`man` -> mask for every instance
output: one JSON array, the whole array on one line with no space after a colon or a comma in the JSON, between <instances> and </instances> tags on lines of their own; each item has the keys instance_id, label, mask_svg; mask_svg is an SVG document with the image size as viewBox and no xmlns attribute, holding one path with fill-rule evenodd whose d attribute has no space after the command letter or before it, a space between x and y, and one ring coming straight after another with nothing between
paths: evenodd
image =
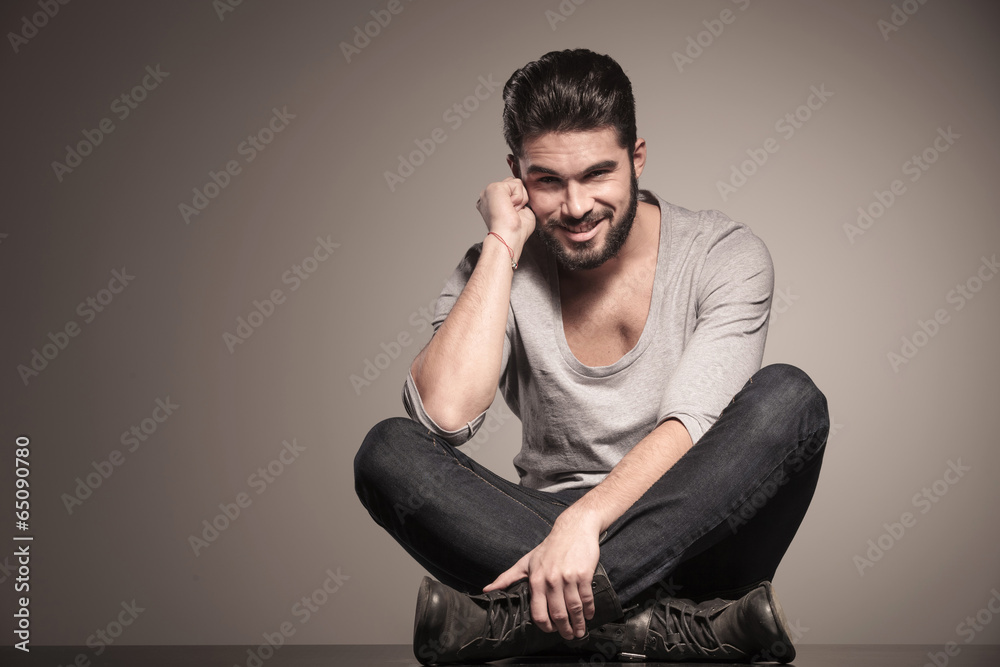
<instances>
[{"instance_id":1,"label":"man","mask_svg":"<svg viewBox=\"0 0 1000 667\"><path fill-rule=\"evenodd\" d=\"M355 459L357 493L373 518L439 581L424 577L418 595L414 634L414 654L424 664L487 660L537 653L596 652L619 660L790 660L795 656L783 614L769 583L811 500L829 428L826 399L803 371L785 364L760 368L773 289L773 268L766 247L748 228L715 211L690 212L637 187L646 161L646 142L637 136L631 83L613 59L580 49L549 53L515 72L505 85L503 121L511 178L486 186L476 204L489 233L465 255L437 301L433 337L412 363L402 394L409 418L384 419L370 431ZM456 449L480 428L498 387L523 426L522 451L513 459L521 483L507 482Z\"/></svg>"}]
</instances>

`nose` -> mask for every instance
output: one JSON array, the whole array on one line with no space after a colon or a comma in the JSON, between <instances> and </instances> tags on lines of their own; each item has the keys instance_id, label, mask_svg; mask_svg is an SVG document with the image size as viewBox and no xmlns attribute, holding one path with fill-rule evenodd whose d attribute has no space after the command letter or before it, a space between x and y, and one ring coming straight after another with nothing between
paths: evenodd
<instances>
[{"instance_id":1,"label":"nose","mask_svg":"<svg viewBox=\"0 0 1000 667\"><path fill-rule=\"evenodd\" d=\"M584 218L593 208L594 204L594 200L585 187L571 179L566 186L566 195L563 206L563 213L564 217L579 220Z\"/></svg>"}]
</instances>

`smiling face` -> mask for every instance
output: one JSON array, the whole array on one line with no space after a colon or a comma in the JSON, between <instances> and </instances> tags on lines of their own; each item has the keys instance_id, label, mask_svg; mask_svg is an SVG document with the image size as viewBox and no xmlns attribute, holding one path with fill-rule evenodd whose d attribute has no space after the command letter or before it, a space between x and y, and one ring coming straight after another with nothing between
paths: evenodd
<instances>
[{"instance_id":1,"label":"smiling face","mask_svg":"<svg viewBox=\"0 0 1000 667\"><path fill-rule=\"evenodd\" d=\"M512 157L508 159L513 172L524 182L531 208L535 214L537 233L562 266L570 270L594 269L616 256L629 236L636 215L638 199L637 169L641 173L644 155L644 143L640 139L634 153L619 146L615 129L607 127L589 131L551 132L525 140L522 149L523 155L515 167Z\"/></svg>"}]
</instances>

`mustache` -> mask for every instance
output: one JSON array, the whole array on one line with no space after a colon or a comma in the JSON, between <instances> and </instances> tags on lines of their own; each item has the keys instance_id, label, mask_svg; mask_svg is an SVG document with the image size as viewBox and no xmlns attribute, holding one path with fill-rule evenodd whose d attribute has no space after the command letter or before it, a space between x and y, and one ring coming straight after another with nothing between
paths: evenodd
<instances>
[{"instance_id":1,"label":"mustache","mask_svg":"<svg viewBox=\"0 0 1000 667\"><path fill-rule=\"evenodd\" d=\"M570 218L552 217L547 222L547 226L555 226L574 227L598 222L606 218L611 218L611 210L604 210L602 211L592 211L582 218Z\"/></svg>"}]
</instances>

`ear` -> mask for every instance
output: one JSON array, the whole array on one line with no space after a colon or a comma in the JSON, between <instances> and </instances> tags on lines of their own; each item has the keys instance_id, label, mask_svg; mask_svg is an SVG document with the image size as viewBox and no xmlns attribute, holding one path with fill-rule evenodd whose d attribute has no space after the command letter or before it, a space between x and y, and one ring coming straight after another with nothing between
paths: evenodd
<instances>
[{"instance_id":1,"label":"ear","mask_svg":"<svg viewBox=\"0 0 1000 667\"><path fill-rule=\"evenodd\" d=\"M641 174L645 164L647 155L646 150L646 144L644 139L640 137L637 139L632 157L637 179Z\"/></svg>"},{"instance_id":2,"label":"ear","mask_svg":"<svg viewBox=\"0 0 1000 667\"><path fill-rule=\"evenodd\" d=\"M512 154L508 154L507 158L507 162L514 178L520 179L520 172L519 163L517 159Z\"/></svg>"}]
</instances>

